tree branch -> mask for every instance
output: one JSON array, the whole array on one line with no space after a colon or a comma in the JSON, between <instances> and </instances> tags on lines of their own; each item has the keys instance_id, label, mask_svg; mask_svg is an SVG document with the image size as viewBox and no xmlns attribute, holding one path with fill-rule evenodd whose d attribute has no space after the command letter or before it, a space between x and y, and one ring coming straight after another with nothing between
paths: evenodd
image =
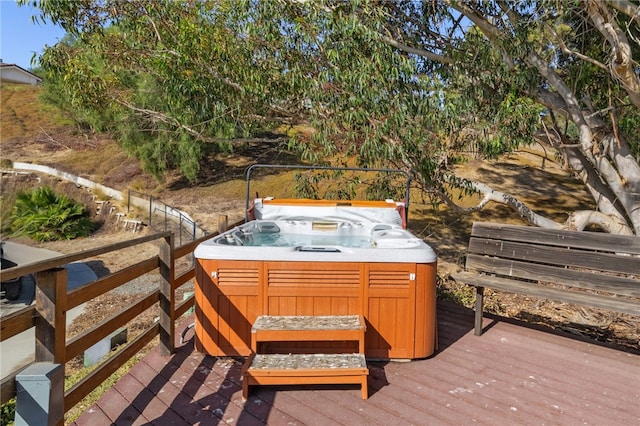
<instances>
[{"instance_id":1,"label":"tree branch","mask_svg":"<svg viewBox=\"0 0 640 426\"><path fill-rule=\"evenodd\" d=\"M561 229L562 225L554 221L536 213L533 211L521 201L511 195L493 189L487 185L474 181L470 181L473 188L484 195L482 201L473 209L478 210L482 208L490 202L495 202L506 205L516 212L527 222L540 227L552 229Z\"/></svg>"},{"instance_id":2,"label":"tree branch","mask_svg":"<svg viewBox=\"0 0 640 426\"><path fill-rule=\"evenodd\" d=\"M611 75L620 82L627 92L632 103L640 108L640 78L636 72L637 65L633 60L632 52L628 40L623 32L616 23L603 3L595 0L589 0L586 9L594 25L610 44L612 53L612 57L609 66Z\"/></svg>"},{"instance_id":3,"label":"tree branch","mask_svg":"<svg viewBox=\"0 0 640 426\"><path fill-rule=\"evenodd\" d=\"M451 0L444 0L448 5L464 15L476 25L482 32L488 38L493 41L499 38L501 34L500 30L494 25L493 25L476 10L471 7L465 2L459 2Z\"/></svg>"},{"instance_id":4,"label":"tree branch","mask_svg":"<svg viewBox=\"0 0 640 426\"><path fill-rule=\"evenodd\" d=\"M610 6L619 11L625 14L630 17L634 20L640 25L640 5L636 5L627 0L610 0L606 2L610 5Z\"/></svg>"},{"instance_id":5,"label":"tree branch","mask_svg":"<svg viewBox=\"0 0 640 426\"><path fill-rule=\"evenodd\" d=\"M378 34L382 41L389 45L407 53L413 54L433 60L440 63L447 64L452 64L454 59L447 57L443 56L429 51L412 47L402 43L389 37L382 34Z\"/></svg>"},{"instance_id":6,"label":"tree branch","mask_svg":"<svg viewBox=\"0 0 640 426\"><path fill-rule=\"evenodd\" d=\"M574 56L584 61L592 64L606 71L609 71L609 68L604 64L594 59L579 52L569 49L566 45L562 39L552 27L545 23L545 26L549 32L553 35L556 41L559 45L561 50L565 53L569 55Z\"/></svg>"},{"instance_id":7,"label":"tree branch","mask_svg":"<svg viewBox=\"0 0 640 426\"><path fill-rule=\"evenodd\" d=\"M576 147L566 146L560 149L562 149L572 170L573 170L581 181L582 181L596 203L598 210L606 214L621 216L621 214L615 206L616 195L605 185L601 179L600 175L593 165L582 153L579 146Z\"/></svg>"},{"instance_id":8,"label":"tree branch","mask_svg":"<svg viewBox=\"0 0 640 426\"><path fill-rule=\"evenodd\" d=\"M488 39L492 43L499 39L502 35L501 31L497 26L493 24L475 9L474 9L464 2L457 2L449 0L444 0L451 7L458 11L472 21ZM515 66L514 59L508 55L508 53L503 49L499 47L497 43L493 44L500 52L505 63L512 70Z\"/></svg>"},{"instance_id":9,"label":"tree branch","mask_svg":"<svg viewBox=\"0 0 640 426\"><path fill-rule=\"evenodd\" d=\"M634 235L630 227L624 222L622 222L616 217L608 215L595 211L575 211L577 212L572 212L566 222L566 229L582 231L589 225L594 225L598 226L609 233L624 235Z\"/></svg>"},{"instance_id":10,"label":"tree branch","mask_svg":"<svg viewBox=\"0 0 640 426\"><path fill-rule=\"evenodd\" d=\"M191 127L181 123L176 119L165 114L157 111L141 108L123 100L115 99L116 102L132 110L145 115L156 121L162 122L176 128L182 129L199 141L207 143L268 143L280 143L288 140L288 137L282 137L270 139L266 138L237 138L231 139L207 137Z\"/></svg>"}]
</instances>

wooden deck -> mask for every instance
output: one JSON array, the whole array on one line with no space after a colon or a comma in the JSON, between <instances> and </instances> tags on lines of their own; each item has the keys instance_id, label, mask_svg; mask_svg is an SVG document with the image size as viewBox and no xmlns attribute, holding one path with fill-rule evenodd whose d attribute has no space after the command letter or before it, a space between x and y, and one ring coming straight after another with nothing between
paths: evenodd
<instances>
[{"instance_id":1,"label":"wooden deck","mask_svg":"<svg viewBox=\"0 0 640 426\"><path fill-rule=\"evenodd\" d=\"M473 312L448 302L438 302L440 343L438 352L432 358L410 362L369 362L369 399L362 400L358 386L255 387L246 403L241 398L241 359L216 358L196 352L191 339L171 357L161 357L156 349L138 364L73 424L80 425L213 425L217 424L248 425L388 425L486 424L640 425L640 355L535 329L525 325L485 318L485 334L479 338L473 335Z\"/></svg>"}]
</instances>

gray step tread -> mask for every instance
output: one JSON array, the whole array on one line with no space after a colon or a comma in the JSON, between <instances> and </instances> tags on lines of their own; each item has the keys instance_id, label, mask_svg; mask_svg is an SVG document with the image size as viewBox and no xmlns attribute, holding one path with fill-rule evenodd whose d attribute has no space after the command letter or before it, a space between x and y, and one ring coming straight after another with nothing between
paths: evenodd
<instances>
[{"instance_id":1,"label":"gray step tread","mask_svg":"<svg viewBox=\"0 0 640 426\"><path fill-rule=\"evenodd\" d=\"M256 354L248 367L248 371L263 370L334 370L357 369L367 369L366 360L364 354Z\"/></svg>"},{"instance_id":2,"label":"gray step tread","mask_svg":"<svg viewBox=\"0 0 640 426\"><path fill-rule=\"evenodd\" d=\"M361 317L357 315L337 316L272 316L264 315L258 317L252 327L252 332L261 331L307 331L344 330L357 330L364 329L364 325L361 320Z\"/></svg>"}]
</instances>

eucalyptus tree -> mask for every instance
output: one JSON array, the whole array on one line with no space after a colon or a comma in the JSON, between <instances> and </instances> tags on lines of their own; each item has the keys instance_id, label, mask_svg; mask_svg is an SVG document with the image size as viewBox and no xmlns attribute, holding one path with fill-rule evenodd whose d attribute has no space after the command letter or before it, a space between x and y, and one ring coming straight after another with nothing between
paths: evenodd
<instances>
[{"instance_id":1,"label":"eucalyptus tree","mask_svg":"<svg viewBox=\"0 0 640 426\"><path fill-rule=\"evenodd\" d=\"M249 36L248 29L256 25L241 4L234 1L132 1L71 2L64 0L48 0L37 3L42 12L41 18L48 18L65 29L68 35L63 41L46 49L40 61L47 78L48 99L55 97L72 109L78 121L95 129L111 131L128 151L142 160L146 169L159 176L169 169L178 168L189 178L195 179L203 152L210 149L229 150L235 144L256 141L279 143L287 140L259 137L274 127L299 120L289 102L289 88L282 80L287 61L304 63L295 50L265 44L265 40Z\"/></svg>"},{"instance_id":2,"label":"eucalyptus tree","mask_svg":"<svg viewBox=\"0 0 640 426\"><path fill-rule=\"evenodd\" d=\"M492 201L508 204L534 225L581 229L593 223L610 232L640 235L640 81L638 64L640 45L638 1L627 0L533 0L325 1L308 0L124 1L68 2L64 0L38 1L42 14L63 26L77 41L48 48L41 62L66 98L89 111L96 111L114 121L122 143L158 172L178 166L190 177L196 176L200 156L207 145L227 149L282 124L310 123L315 130L312 140L291 138L288 147L299 149L305 159L312 162L337 161L353 157L362 166L395 166L408 171L429 197L456 208L452 187L485 194L477 209ZM593 195L596 211L573 212L565 224L557 223L535 213L512 196L455 176L452 166L460 160L457 151L462 144L477 143L487 155L496 156L537 140L551 144Z\"/></svg>"}]
</instances>

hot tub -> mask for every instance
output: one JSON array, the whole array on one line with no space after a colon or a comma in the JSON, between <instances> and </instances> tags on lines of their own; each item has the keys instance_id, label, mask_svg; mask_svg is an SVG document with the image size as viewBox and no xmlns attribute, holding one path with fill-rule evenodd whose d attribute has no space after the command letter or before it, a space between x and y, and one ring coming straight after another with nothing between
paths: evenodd
<instances>
[{"instance_id":1,"label":"hot tub","mask_svg":"<svg viewBox=\"0 0 640 426\"><path fill-rule=\"evenodd\" d=\"M427 357L434 352L436 345L436 254L426 243L403 228L404 221L397 204L391 201L379 202L340 203L324 201L259 199L254 202L253 220L202 243L195 249L196 267L196 346L198 350L216 356L250 355L250 327L259 315L362 315L368 324L365 338L366 356L373 359L410 359Z\"/></svg>"}]
</instances>

